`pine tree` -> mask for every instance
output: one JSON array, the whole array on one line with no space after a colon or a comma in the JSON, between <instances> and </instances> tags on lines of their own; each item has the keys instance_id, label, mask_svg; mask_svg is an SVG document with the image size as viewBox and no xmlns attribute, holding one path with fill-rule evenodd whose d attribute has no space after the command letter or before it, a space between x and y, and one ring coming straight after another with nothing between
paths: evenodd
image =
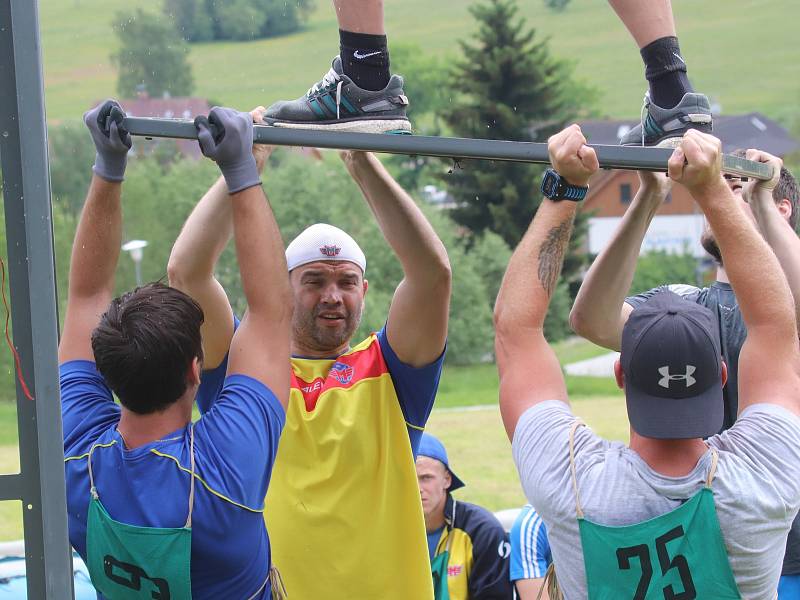
<instances>
[{"instance_id":1,"label":"pine tree","mask_svg":"<svg viewBox=\"0 0 800 600\"><path fill-rule=\"evenodd\" d=\"M469 8L480 28L472 43L460 42L464 58L456 64L450 88L454 91L452 102L443 117L455 136L524 141L544 141L580 113L587 114L583 106L594 102L593 92L572 79L572 66L550 55L547 40L540 40L519 15L516 0L487 0ZM456 166L446 178L447 187L460 206L452 212L456 221L478 234L487 229L495 231L513 248L521 239L540 201L539 185L543 166L505 162L472 161Z\"/></svg>"}]
</instances>

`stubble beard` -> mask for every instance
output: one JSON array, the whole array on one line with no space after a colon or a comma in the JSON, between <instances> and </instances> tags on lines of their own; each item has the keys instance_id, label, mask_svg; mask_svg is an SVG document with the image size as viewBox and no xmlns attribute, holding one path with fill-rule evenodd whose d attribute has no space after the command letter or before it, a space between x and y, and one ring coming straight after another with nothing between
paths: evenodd
<instances>
[{"instance_id":1,"label":"stubble beard","mask_svg":"<svg viewBox=\"0 0 800 600\"><path fill-rule=\"evenodd\" d=\"M315 307L312 311L306 311L300 314L295 310L293 318L293 336L297 345L312 351L324 353L333 352L348 344L360 324L363 312L363 303L361 308L356 312L346 314L344 320L344 327L334 328L321 327L317 323L317 317L321 311L319 307Z\"/></svg>"}]
</instances>

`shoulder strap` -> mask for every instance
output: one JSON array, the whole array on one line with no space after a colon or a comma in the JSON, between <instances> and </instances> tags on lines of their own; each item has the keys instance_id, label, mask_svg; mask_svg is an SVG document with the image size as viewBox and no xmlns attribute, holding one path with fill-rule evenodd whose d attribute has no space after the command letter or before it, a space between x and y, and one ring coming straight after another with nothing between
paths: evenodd
<instances>
[{"instance_id":1,"label":"shoulder strap","mask_svg":"<svg viewBox=\"0 0 800 600\"><path fill-rule=\"evenodd\" d=\"M543 595L546 589L547 591L547 598L550 600L564 600L564 597L557 580L555 572L555 564L551 562L548 568L542 585L536 598L536 600L543 600Z\"/></svg>"},{"instance_id":2,"label":"shoulder strap","mask_svg":"<svg viewBox=\"0 0 800 600\"><path fill-rule=\"evenodd\" d=\"M573 488L575 495L577 519L583 519L584 515L582 509L578 489L575 460L574 443L575 432L576 432L578 428L586 424L577 419L573 424L570 430L569 439L570 469Z\"/></svg>"},{"instance_id":3,"label":"shoulder strap","mask_svg":"<svg viewBox=\"0 0 800 600\"><path fill-rule=\"evenodd\" d=\"M189 507L187 519L184 528L191 528L192 524L192 518L195 490L195 465L194 442L194 424L190 422L190 463L191 467L190 478Z\"/></svg>"},{"instance_id":4,"label":"shoulder strap","mask_svg":"<svg viewBox=\"0 0 800 600\"><path fill-rule=\"evenodd\" d=\"M713 480L715 476L718 463L719 455L718 451L714 448L711 448L712 457L711 462L706 482L706 488L711 489Z\"/></svg>"}]
</instances>

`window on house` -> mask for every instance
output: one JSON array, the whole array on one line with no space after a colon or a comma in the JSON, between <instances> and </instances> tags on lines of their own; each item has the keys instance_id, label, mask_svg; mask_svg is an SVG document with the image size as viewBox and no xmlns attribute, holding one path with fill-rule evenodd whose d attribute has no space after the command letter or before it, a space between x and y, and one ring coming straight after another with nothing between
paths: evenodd
<instances>
[{"instance_id":1,"label":"window on house","mask_svg":"<svg viewBox=\"0 0 800 600\"><path fill-rule=\"evenodd\" d=\"M632 191L631 184L627 183L623 183L619 185L620 197L620 202L623 204L629 204L632 199Z\"/></svg>"}]
</instances>

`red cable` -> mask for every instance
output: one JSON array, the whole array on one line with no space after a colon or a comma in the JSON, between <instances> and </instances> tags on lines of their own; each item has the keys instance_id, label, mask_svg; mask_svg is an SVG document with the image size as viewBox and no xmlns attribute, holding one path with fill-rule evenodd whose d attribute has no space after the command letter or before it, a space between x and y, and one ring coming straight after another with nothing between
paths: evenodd
<instances>
[{"instance_id":1,"label":"red cable","mask_svg":"<svg viewBox=\"0 0 800 600\"><path fill-rule=\"evenodd\" d=\"M0 255L0 270L2 273L2 280L0 283L0 292L5 310L6 315L5 324L5 337L8 345L15 359L16 371L19 380L24 394L28 400L34 400L33 396L30 392L22 373L21 362L20 357L9 335L9 329L10 311L5 292L5 282L6 276L5 265Z\"/></svg>"}]
</instances>

